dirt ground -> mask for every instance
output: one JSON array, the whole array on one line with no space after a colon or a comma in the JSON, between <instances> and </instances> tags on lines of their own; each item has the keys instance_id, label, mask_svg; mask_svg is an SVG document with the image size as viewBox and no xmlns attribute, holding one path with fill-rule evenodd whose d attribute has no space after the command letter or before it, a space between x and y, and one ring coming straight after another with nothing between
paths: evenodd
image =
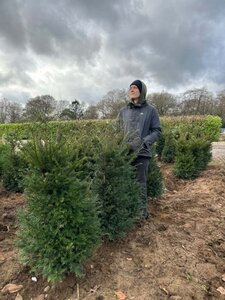
<instances>
[{"instance_id":1,"label":"dirt ground","mask_svg":"<svg viewBox=\"0 0 225 300\"><path fill-rule=\"evenodd\" d=\"M150 199L149 206L151 217L142 226L138 226L123 239L118 241L105 243L86 266L86 276L78 280L73 275L69 275L63 281L54 287L37 275L37 282L31 280L36 274L30 274L28 270L19 264L14 242L17 228L16 221L16 210L24 204L24 196L20 194L6 193L1 188L0 197L0 290L8 283L20 284L24 286L20 292L21 298L17 294L4 294L0 292L0 300L7 300L15 299L17 295L17 300L43 299L58 300L112 300L116 299L155 300L168 299L179 300L225 299L225 295L216 290L220 287L225 288L225 282L221 279L225 272L225 172L216 159L225 153L225 148L220 149L220 155L215 149L219 147L214 146L213 159L206 171L202 172L201 176L194 180L179 180L175 178L169 165L161 165L165 180L165 194L157 200Z\"/></svg>"}]
</instances>

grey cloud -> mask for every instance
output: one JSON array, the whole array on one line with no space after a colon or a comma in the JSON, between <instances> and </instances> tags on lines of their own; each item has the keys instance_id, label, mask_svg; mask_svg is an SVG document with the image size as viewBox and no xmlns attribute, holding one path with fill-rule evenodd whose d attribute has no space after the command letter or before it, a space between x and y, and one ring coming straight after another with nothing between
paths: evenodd
<instances>
[{"instance_id":1,"label":"grey cloud","mask_svg":"<svg viewBox=\"0 0 225 300\"><path fill-rule=\"evenodd\" d=\"M142 69L141 73L152 74L152 78L161 84L170 87L184 83L189 79L196 79L209 69L210 60L215 62L219 59L225 60L225 56L218 58L214 50L222 47L222 41L225 37L222 30L217 38L214 36L219 24L225 24L224 20L221 12L225 10L225 3L221 1L215 1L213 5L211 1L202 1L195 5L196 1L189 1L188 4L183 1L178 2L172 1L164 2L158 1L153 10L149 6L149 11L136 13L133 17L128 13L130 17L118 35L113 31L109 40L108 49L116 49L116 55L120 56L125 55L130 63L138 62ZM125 61L119 66L126 72L130 73L130 67ZM217 71L221 76L223 72L221 67ZM212 12L208 12L207 8L208 3ZM209 53L215 53L209 57ZM140 72L137 67L137 73L140 74ZM200 10L201 6L204 9Z\"/></svg>"},{"instance_id":2,"label":"grey cloud","mask_svg":"<svg viewBox=\"0 0 225 300\"><path fill-rule=\"evenodd\" d=\"M7 87L11 85L16 85L26 87L31 87L35 86L33 81L28 73L30 70L35 71L35 65L31 58L27 56L23 56L22 57L21 52L8 52L10 53L5 55L6 57L5 64L1 66L0 71L0 87ZM1 51L0 54L1 56ZM9 59L10 56L10 61Z\"/></svg>"},{"instance_id":3,"label":"grey cloud","mask_svg":"<svg viewBox=\"0 0 225 300\"><path fill-rule=\"evenodd\" d=\"M89 23L90 19L81 19L78 11L74 10L72 6L67 6L58 0L54 1L29 1L11 0L13 1L2 0L0 3L0 35L13 47L17 50L23 49L25 52L21 55L26 55L27 50L32 49L38 55L43 55L50 58L56 57L61 58L65 61L73 60L77 63L91 62L99 51L101 47L101 37L98 31L90 30L90 27L94 25Z\"/></svg>"},{"instance_id":4,"label":"grey cloud","mask_svg":"<svg viewBox=\"0 0 225 300\"><path fill-rule=\"evenodd\" d=\"M30 77L25 73L27 72L22 72L15 68L15 69L5 73L0 73L0 87L3 87L8 86L12 84L21 85L25 87L28 87L33 86L34 83L33 82Z\"/></svg>"},{"instance_id":5,"label":"grey cloud","mask_svg":"<svg viewBox=\"0 0 225 300\"><path fill-rule=\"evenodd\" d=\"M77 13L81 18L85 18L93 20L96 24L100 24L99 25L104 27L104 29L110 30L112 26L116 29L121 22L121 13L126 6L129 10L129 2L131 1L125 0L122 1L118 0L111 1L93 0L86 0L82 1L78 0L67 0L66 2L68 6L68 7L73 8L73 11Z\"/></svg>"},{"instance_id":6,"label":"grey cloud","mask_svg":"<svg viewBox=\"0 0 225 300\"><path fill-rule=\"evenodd\" d=\"M73 70L79 73L72 78L84 78L84 70L91 70L91 76L87 73L87 79L85 83L79 82L80 87L85 86L84 97L88 97L88 90L87 81L90 85L90 94L99 84L99 79L102 73L105 78L102 82L113 82L113 88L130 77L148 79L165 88L178 88L192 81L198 82L201 78L220 84L225 80L224 70L225 62L225 30L225 4L224 0L178 0L154 0L150 1L138 0L111 1L93 0L48 0L30 1L14 0L1 0L0 5L0 46L7 42L14 51L9 54L5 53L5 57L11 61L8 65L8 70L4 69L0 71L0 82L5 85L14 82L28 87L34 85L27 71L34 70L37 66L31 59L29 63L29 53L35 56L35 59L46 62L54 66L60 66L68 70L73 66L77 66ZM71 94L76 93L70 83ZM98 74L94 74L96 64ZM64 88L69 88L65 83ZM61 76L59 71L57 78ZM80 96L82 91L78 90Z\"/></svg>"},{"instance_id":7,"label":"grey cloud","mask_svg":"<svg viewBox=\"0 0 225 300\"><path fill-rule=\"evenodd\" d=\"M20 89L11 89L13 88L9 89L0 90L0 95L3 94L4 96L0 98L1 99L5 98L11 101L13 101L17 103L19 103L23 105L25 104L27 100L31 98L31 94L25 91L23 91Z\"/></svg>"},{"instance_id":8,"label":"grey cloud","mask_svg":"<svg viewBox=\"0 0 225 300\"><path fill-rule=\"evenodd\" d=\"M63 6L61 1L49 1L47 2L42 0L37 2L27 2L23 9L23 13L26 21L28 40L29 45L37 54L62 58L66 60L74 59L77 63L92 60L101 48L101 38L97 32L88 33L90 25L87 20L79 18L78 13L69 7Z\"/></svg>"},{"instance_id":9,"label":"grey cloud","mask_svg":"<svg viewBox=\"0 0 225 300\"><path fill-rule=\"evenodd\" d=\"M5 38L8 43L13 47L17 48L21 48L23 49L26 43L26 36L25 29L21 13L19 2L15 0L7 1L9 0L1 0L0 3L0 38L2 37L1 36Z\"/></svg>"},{"instance_id":10,"label":"grey cloud","mask_svg":"<svg viewBox=\"0 0 225 300\"><path fill-rule=\"evenodd\" d=\"M9 83L11 78L11 75L8 71L7 73L0 73L0 87L3 86L4 86Z\"/></svg>"}]
</instances>

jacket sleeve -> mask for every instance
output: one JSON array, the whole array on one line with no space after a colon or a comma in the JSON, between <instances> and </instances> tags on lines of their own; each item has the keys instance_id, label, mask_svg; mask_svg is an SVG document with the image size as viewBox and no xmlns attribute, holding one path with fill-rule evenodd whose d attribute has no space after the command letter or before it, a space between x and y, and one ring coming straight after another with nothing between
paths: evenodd
<instances>
[{"instance_id":1,"label":"jacket sleeve","mask_svg":"<svg viewBox=\"0 0 225 300\"><path fill-rule=\"evenodd\" d=\"M144 144L151 146L149 145L151 145L158 140L161 134L161 127L160 123L159 116L155 108L153 108L150 125L149 132L150 132L143 140Z\"/></svg>"}]
</instances>

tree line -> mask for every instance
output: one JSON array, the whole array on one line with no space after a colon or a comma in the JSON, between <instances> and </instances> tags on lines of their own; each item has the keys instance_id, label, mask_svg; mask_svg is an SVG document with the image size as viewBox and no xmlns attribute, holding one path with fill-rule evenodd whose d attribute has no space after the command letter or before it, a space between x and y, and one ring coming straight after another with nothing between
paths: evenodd
<instances>
[{"instance_id":1,"label":"tree line","mask_svg":"<svg viewBox=\"0 0 225 300\"><path fill-rule=\"evenodd\" d=\"M92 105L87 105L87 103L83 103L76 99L74 101L70 102L66 100L57 100L50 95L43 95L32 98L27 101L24 108L20 104L5 98L0 100L0 123L10 123L33 122L43 120L69 120L92 119L112 119L116 117L120 109L129 102L129 98L125 89L114 89L105 95L96 103ZM209 114L213 115L217 115L221 117L223 121L223 126L225 126L225 90L221 91L216 94L214 94L205 88L187 90L178 96L164 91L157 93L152 93L147 95L147 101L154 106L155 106L161 116L197 115L205 115Z\"/></svg>"}]
</instances>

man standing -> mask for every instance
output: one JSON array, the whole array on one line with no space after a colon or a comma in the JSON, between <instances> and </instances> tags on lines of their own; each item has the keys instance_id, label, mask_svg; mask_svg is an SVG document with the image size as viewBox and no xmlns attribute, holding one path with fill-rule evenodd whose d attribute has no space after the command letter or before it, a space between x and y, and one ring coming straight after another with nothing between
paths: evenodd
<instances>
[{"instance_id":1,"label":"man standing","mask_svg":"<svg viewBox=\"0 0 225 300\"><path fill-rule=\"evenodd\" d=\"M155 108L147 103L146 98L147 90L146 86L141 80L136 80L130 84L129 90L129 94L130 102L127 107L122 108L119 113L119 121L124 131L124 133L127 137L128 141L131 144L130 151L131 152L137 151L137 155L134 161L134 164L136 168L137 179L141 185L142 195L143 209L143 213L142 217L146 219L148 218L147 203L147 178L149 161L152 156L151 147L155 141L159 138L161 130L159 118L158 114Z\"/></svg>"}]
</instances>

